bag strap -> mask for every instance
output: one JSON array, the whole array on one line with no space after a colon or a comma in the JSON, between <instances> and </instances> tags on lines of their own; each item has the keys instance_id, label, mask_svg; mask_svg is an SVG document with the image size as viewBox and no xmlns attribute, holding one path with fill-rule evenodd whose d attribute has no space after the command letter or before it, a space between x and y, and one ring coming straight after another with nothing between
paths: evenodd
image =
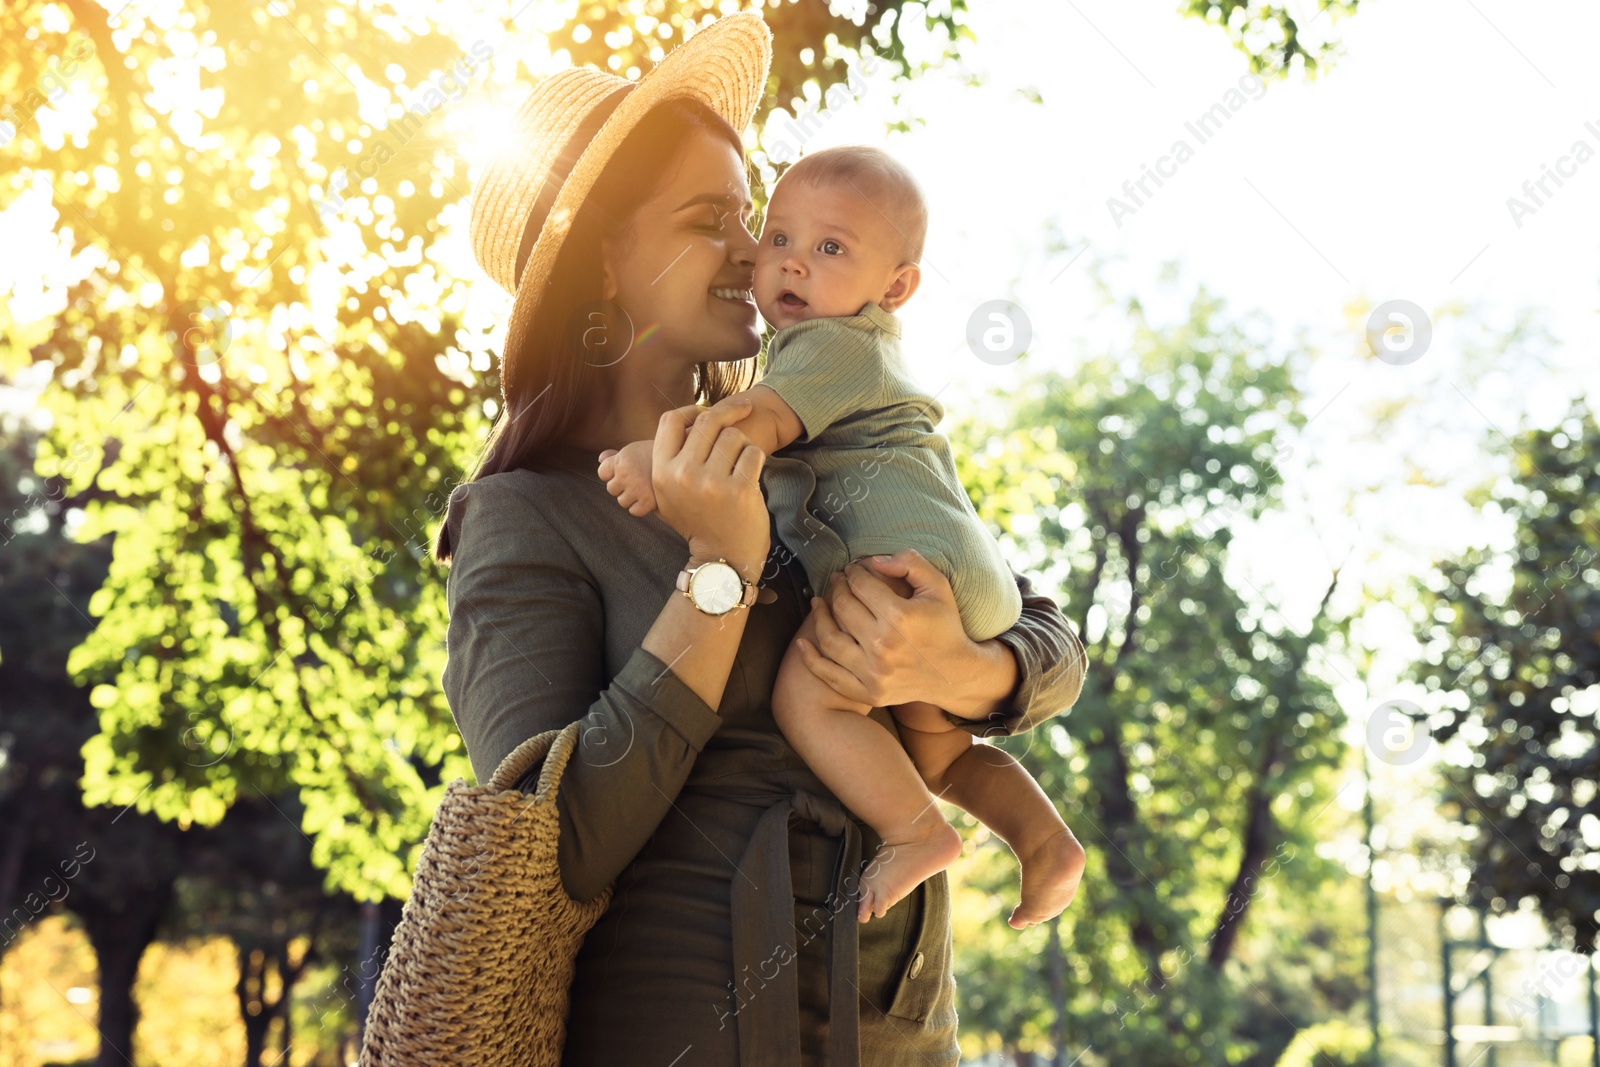
<instances>
[{"instance_id":1,"label":"bag strap","mask_svg":"<svg viewBox=\"0 0 1600 1067\"><path fill-rule=\"evenodd\" d=\"M495 791L524 790L534 770L539 770L537 786L533 794L535 801L553 804L559 785L559 779L574 750L579 735L580 721L575 721L566 727L537 734L521 743L504 758L486 785Z\"/></svg>"}]
</instances>

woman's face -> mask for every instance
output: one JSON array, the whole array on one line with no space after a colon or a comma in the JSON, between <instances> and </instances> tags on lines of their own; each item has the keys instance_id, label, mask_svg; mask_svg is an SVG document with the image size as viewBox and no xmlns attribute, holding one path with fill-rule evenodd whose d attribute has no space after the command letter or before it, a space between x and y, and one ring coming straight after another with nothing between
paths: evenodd
<instances>
[{"instance_id":1,"label":"woman's face","mask_svg":"<svg viewBox=\"0 0 1600 1067\"><path fill-rule=\"evenodd\" d=\"M606 298L619 303L633 321L635 352L679 355L687 363L741 360L757 354L762 324L752 294L755 241L746 224L753 210L742 155L723 139L697 128L683 146L674 170L657 194L638 209L629 232L603 246Z\"/></svg>"}]
</instances>

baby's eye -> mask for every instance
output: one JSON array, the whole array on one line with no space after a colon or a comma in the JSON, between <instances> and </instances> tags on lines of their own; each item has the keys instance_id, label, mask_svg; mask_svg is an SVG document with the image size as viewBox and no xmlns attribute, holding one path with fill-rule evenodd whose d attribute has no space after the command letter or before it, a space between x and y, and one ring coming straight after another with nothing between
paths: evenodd
<instances>
[{"instance_id":1,"label":"baby's eye","mask_svg":"<svg viewBox=\"0 0 1600 1067\"><path fill-rule=\"evenodd\" d=\"M772 243L774 247L787 247L787 240L786 236L780 233L781 234L775 234L772 238Z\"/></svg>"},{"instance_id":2,"label":"baby's eye","mask_svg":"<svg viewBox=\"0 0 1600 1067\"><path fill-rule=\"evenodd\" d=\"M821 250L826 254L831 256L842 254L842 248L837 241L831 240L825 240L821 246Z\"/></svg>"}]
</instances>

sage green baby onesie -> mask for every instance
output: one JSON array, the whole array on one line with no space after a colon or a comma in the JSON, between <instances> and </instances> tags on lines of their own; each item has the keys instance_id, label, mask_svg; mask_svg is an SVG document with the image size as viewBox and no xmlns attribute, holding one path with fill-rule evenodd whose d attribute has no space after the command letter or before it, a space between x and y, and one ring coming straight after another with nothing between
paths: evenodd
<instances>
[{"instance_id":1,"label":"sage green baby onesie","mask_svg":"<svg viewBox=\"0 0 1600 1067\"><path fill-rule=\"evenodd\" d=\"M858 557L914 548L948 578L968 638L982 642L1011 628L1023 608L1014 578L992 534L977 514L958 477L948 441L935 428L945 412L910 376L900 359L900 319L872 302L854 316L809 319L780 329L772 338L761 383L772 388L798 415L804 427L797 440L769 457L762 472L768 504L785 547L800 559L814 590L824 590L830 575Z\"/></svg>"}]
</instances>

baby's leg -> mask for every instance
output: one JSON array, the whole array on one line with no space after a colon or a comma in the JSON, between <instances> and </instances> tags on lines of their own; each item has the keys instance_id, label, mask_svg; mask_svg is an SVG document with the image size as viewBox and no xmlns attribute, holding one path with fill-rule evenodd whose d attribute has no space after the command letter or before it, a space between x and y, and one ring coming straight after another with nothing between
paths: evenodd
<instances>
[{"instance_id":1,"label":"baby's leg","mask_svg":"<svg viewBox=\"0 0 1600 1067\"><path fill-rule=\"evenodd\" d=\"M772 700L773 717L796 752L841 802L876 831L883 841L862 877L862 895L858 908L858 922L880 916L924 880L946 867L960 854L961 840L933 801L906 752L887 729L868 717L871 707L842 696L807 667L796 643L791 642L779 669ZM816 645L815 610L803 622L797 634Z\"/></svg>"},{"instance_id":2,"label":"baby's leg","mask_svg":"<svg viewBox=\"0 0 1600 1067\"><path fill-rule=\"evenodd\" d=\"M1085 858L1083 849L1037 782L1008 752L979 742L975 736L947 721L939 707L919 701L890 708L901 728L902 742L925 783L935 796L961 807L980 820L1008 844L1021 862L1021 898L1007 922L1019 930L1058 915L1072 901L1082 876Z\"/></svg>"}]
</instances>

